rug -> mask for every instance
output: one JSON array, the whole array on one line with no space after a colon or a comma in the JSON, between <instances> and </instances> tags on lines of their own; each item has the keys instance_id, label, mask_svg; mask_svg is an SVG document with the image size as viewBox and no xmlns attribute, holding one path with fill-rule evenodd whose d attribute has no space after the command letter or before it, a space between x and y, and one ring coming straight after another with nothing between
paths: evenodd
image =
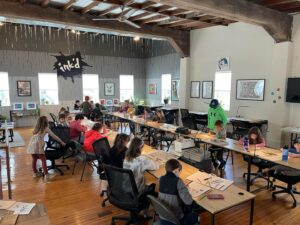
<instances>
[{"instance_id":1,"label":"rug","mask_svg":"<svg viewBox=\"0 0 300 225\"><path fill-rule=\"evenodd\" d=\"M19 133L15 131L14 132L13 142L10 142L10 147L13 148L20 147L24 147L25 145L25 143L23 139Z\"/></svg>"}]
</instances>

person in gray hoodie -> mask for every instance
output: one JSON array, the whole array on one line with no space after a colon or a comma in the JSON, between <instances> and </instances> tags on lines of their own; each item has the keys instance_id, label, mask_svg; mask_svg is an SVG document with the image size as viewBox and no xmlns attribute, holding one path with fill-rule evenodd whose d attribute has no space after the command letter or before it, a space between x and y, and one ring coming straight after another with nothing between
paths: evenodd
<instances>
[{"instance_id":1,"label":"person in gray hoodie","mask_svg":"<svg viewBox=\"0 0 300 225\"><path fill-rule=\"evenodd\" d=\"M182 169L182 166L178 160L174 159L170 159L165 163L166 174L159 179L159 190L158 199L167 207L171 210L180 221L181 225L190 225L199 224L200 218L195 211L202 210L200 206L195 202L194 202L190 193L188 189L184 183L179 177ZM172 225L172 223L166 219L160 216L161 225Z\"/></svg>"}]
</instances>

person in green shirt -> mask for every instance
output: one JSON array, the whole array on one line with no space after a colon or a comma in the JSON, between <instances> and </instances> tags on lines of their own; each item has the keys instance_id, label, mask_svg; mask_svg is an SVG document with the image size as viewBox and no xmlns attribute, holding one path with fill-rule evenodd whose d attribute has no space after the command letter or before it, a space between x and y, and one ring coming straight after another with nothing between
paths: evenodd
<instances>
[{"instance_id":1,"label":"person in green shirt","mask_svg":"<svg viewBox=\"0 0 300 225\"><path fill-rule=\"evenodd\" d=\"M221 120L223 124L223 128L225 128L227 124L227 116L224 111L224 110L220 105L217 99L212 99L209 106L210 106L208 112L208 128L209 130L213 130L215 129L215 125L216 121Z\"/></svg>"}]
</instances>

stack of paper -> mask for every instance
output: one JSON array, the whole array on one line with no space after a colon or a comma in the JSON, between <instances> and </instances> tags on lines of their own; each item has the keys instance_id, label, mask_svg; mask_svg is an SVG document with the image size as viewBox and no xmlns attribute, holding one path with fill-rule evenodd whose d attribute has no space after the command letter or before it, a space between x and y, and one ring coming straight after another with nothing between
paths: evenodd
<instances>
[{"instance_id":1,"label":"stack of paper","mask_svg":"<svg viewBox=\"0 0 300 225\"><path fill-rule=\"evenodd\" d=\"M158 151L155 151L144 155L151 159L155 161L161 165L163 165L170 159L177 159L178 157L178 156L173 154L162 151L156 150Z\"/></svg>"},{"instance_id":2,"label":"stack of paper","mask_svg":"<svg viewBox=\"0 0 300 225\"><path fill-rule=\"evenodd\" d=\"M35 205L35 203L29 203L17 202L9 208L8 209L9 211L13 211L15 213L13 214L24 215L28 215L31 211Z\"/></svg>"},{"instance_id":3,"label":"stack of paper","mask_svg":"<svg viewBox=\"0 0 300 225\"><path fill-rule=\"evenodd\" d=\"M192 182L188 185L188 189L190 193L193 198L197 197L205 193L210 190L212 189L204 185L200 184L196 182Z\"/></svg>"},{"instance_id":4,"label":"stack of paper","mask_svg":"<svg viewBox=\"0 0 300 225\"><path fill-rule=\"evenodd\" d=\"M208 173L198 171L198 172L195 173L186 178L192 181L209 187L212 188L223 191L227 189L233 182L234 181L227 180L216 176L211 174L206 174Z\"/></svg>"}]
</instances>

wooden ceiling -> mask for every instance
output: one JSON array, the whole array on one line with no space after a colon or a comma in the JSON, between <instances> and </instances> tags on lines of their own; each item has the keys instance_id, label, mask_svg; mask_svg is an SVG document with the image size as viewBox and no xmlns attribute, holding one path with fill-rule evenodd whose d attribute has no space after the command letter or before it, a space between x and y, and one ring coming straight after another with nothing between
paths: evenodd
<instances>
[{"instance_id":1,"label":"wooden ceiling","mask_svg":"<svg viewBox=\"0 0 300 225\"><path fill-rule=\"evenodd\" d=\"M204 12L195 12L175 7L171 5L163 5L154 1L142 0L19 0L24 4L37 4L43 7L52 7L68 11L66 10L77 12L81 14L89 14L94 16L94 18L117 18L124 14L131 21L141 26L146 25L154 25L159 27L183 30L190 30L202 28L219 25L226 26L231 23L235 22L235 21L215 16L210 15Z\"/></svg>"},{"instance_id":2,"label":"wooden ceiling","mask_svg":"<svg viewBox=\"0 0 300 225\"><path fill-rule=\"evenodd\" d=\"M292 14L299 13L300 11L300 1L294 0L252 0L252 2L259 4L272 9L283 12L288 14Z\"/></svg>"}]
</instances>

